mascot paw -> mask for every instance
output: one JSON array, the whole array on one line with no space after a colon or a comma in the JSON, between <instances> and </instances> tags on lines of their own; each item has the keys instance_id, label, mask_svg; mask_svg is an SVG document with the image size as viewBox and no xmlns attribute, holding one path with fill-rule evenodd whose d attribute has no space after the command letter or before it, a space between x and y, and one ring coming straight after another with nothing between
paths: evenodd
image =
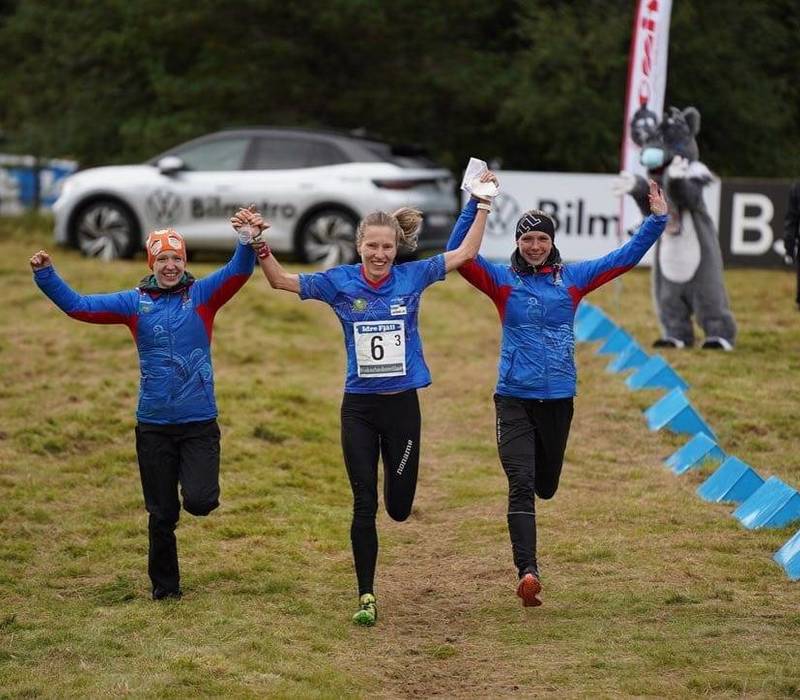
<instances>
[{"instance_id":1,"label":"mascot paw","mask_svg":"<svg viewBox=\"0 0 800 700\"><path fill-rule=\"evenodd\" d=\"M667 172L668 177L672 179L678 179L685 178L689 175L690 165L689 160L681 156L675 156L668 167Z\"/></svg>"},{"instance_id":2,"label":"mascot paw","mask_svg":"<svg viewBox=\"0 0 800 700\"><path fill-rule=\"evenodd\" d=\"M692 346L692 342L688 342L669 336L667 337L660 338L653 342L652 347L657 348L670 348L681 349Z\"/></svg>"},{"instance_id":3,"label":"mascot paw","mask_svg":"<svg viewBox=\"0 0 800 700\"><path fill-rule=\"evenodd\" d=\"M611 183L611 191L614 196L623 196L629 193L634 189L636 182L636 177L633 173L626 171L621 171L618 176L613 179Z\"/></svg>"},{"instance_id":4,"label":"mascot paw","mask_svg":"<svg viewBox=\"0 0 800 700\"><path fill-rule=\"evenodd\" d=\"M709 349L731 351L734 349L732 343L724 338L720 337L708 337L704 342L702 346L703 349Z\"/></svg>"}]
</instances>

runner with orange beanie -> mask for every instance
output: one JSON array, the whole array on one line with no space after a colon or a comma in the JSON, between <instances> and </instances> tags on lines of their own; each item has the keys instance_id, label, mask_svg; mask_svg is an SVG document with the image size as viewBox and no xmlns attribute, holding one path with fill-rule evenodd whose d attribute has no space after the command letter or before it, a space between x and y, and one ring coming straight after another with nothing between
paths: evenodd
<instances>
[{"instance_id":1,"label":"runner with orange beanie","mask_svg":"<svg viewBox=\"0 0 800 700\"><path fill-rule=\"evenodd\" d=\"M148 265L153 272L142 279L137 288L108 294L80 295L65 283L53 267L51 256L42 249L29 258L36 284L63 311L75 319L91 323L127 325L138 348L141 375L136 430L136 447L145 505L149 515L149 551L148 568L154 600L182 597L175 533L181 505L178 492L179 485L183 508L192 515L205 516L219 506L220 431L218 426L210 348L213 322L217 311L244 285L254 269L255 255L251 247L240 243L229 263L207 277L197 280L186 270L186 247L182 236L171 228L152 232L146 242Z\"/></svg>"}]
</instances>

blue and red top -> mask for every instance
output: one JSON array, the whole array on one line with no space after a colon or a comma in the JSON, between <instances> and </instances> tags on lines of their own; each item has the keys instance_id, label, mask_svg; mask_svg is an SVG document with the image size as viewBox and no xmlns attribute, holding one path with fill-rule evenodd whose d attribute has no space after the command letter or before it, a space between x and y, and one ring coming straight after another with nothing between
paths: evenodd
<instances>
[{"instance_id":1,"label":"blue and red top","mask_svg":"<svg viewBox=\"0 0 800 700\"><path fill-rule=\"evenodd\" d=\"M81 295L64 282L52 266L36 271L33 277L41 290L62 310L73 318L90 323L127 325L132 334L139 354L140 384L137 418L139 422L157 424L177 424L214 419L217 415L210 347L215 314L245 283L254 269L255 255L249 246L238 244L235 253L226 265L205 278L180 285L176 290L159 290L149 286L107 294Z\"/></svg>"},{"instance_id":2,"label":"blue and red top","mask_svg":"<svg viewBox=\"0 0 800 700\"><path fill-rule=\"evenodd\" d=\"M568 398L576 395L576 372L574 360L574 316L579 301L593 290L622 274L636 265L665 229L667 216L650 215L629 241L619 248L597 259L522 270L511 264L493 264L480 255L459 268L460 274L471 284L489 296L497 308L503 328L496 394L527 399L551 399ZM470 200L463 209L448 242L448 251L459 246L475 217L477 201Z\"/></svg>"}]
</instances>

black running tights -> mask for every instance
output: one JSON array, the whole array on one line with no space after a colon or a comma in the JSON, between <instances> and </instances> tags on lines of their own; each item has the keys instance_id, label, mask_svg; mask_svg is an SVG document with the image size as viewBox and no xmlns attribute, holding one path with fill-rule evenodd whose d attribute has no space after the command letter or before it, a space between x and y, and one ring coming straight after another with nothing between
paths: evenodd
<instances>
[{"instance_id":1,"label":"black running tights","mask_svg":"<svg viewBox=\"0 0 800 700\"><path fill-rule=\"evenodd\" d=\"M520 577L529 571L537 572L535 498L549 499L554 496L558 487L573 413L573 398L548 400L526 399L495 395L497 441L499 456L509 484L508 508L508 526L512 547L513 559Z\"/></svg>"},{"instance_id":2,"label":"black running tights","mask_svg":"<svg viewBox=\"0 0 800 700\"><path fill-rule=\"evenodd\" d=\"M384 505L390 517L398 522L407 519L411 511L417 482L421 423L419 404L416 390L410 390L395 394L363 394L345 393L341 409L341 436L344 459L354 498L351 537L359 594L372 593L378 548L376 521L378 505L377 485L378 481L378 459L382 457L384 477L383 481Z\"/></svg>"}]
</instances>

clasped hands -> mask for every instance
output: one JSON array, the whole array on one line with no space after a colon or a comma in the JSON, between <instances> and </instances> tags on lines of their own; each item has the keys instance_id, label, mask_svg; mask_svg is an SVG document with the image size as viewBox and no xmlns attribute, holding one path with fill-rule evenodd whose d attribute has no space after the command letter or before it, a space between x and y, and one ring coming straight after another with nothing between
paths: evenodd
<instances>
[{"instance_id":1,"label":"clasped hands","mask_svg":"<svg viewBox=\"0 0 800 700\"><path fill-rule=\"evenodd\" d=\"M253 203L248 208L241 208L231 217L230 222L239 235L242 243L248 244L257 249L266 245L261 233L270 227L270 224L264 220L260 212L259 213ZM250 227L250 233L247 234L241 229Z\"/></svg>"}]
</instances>

